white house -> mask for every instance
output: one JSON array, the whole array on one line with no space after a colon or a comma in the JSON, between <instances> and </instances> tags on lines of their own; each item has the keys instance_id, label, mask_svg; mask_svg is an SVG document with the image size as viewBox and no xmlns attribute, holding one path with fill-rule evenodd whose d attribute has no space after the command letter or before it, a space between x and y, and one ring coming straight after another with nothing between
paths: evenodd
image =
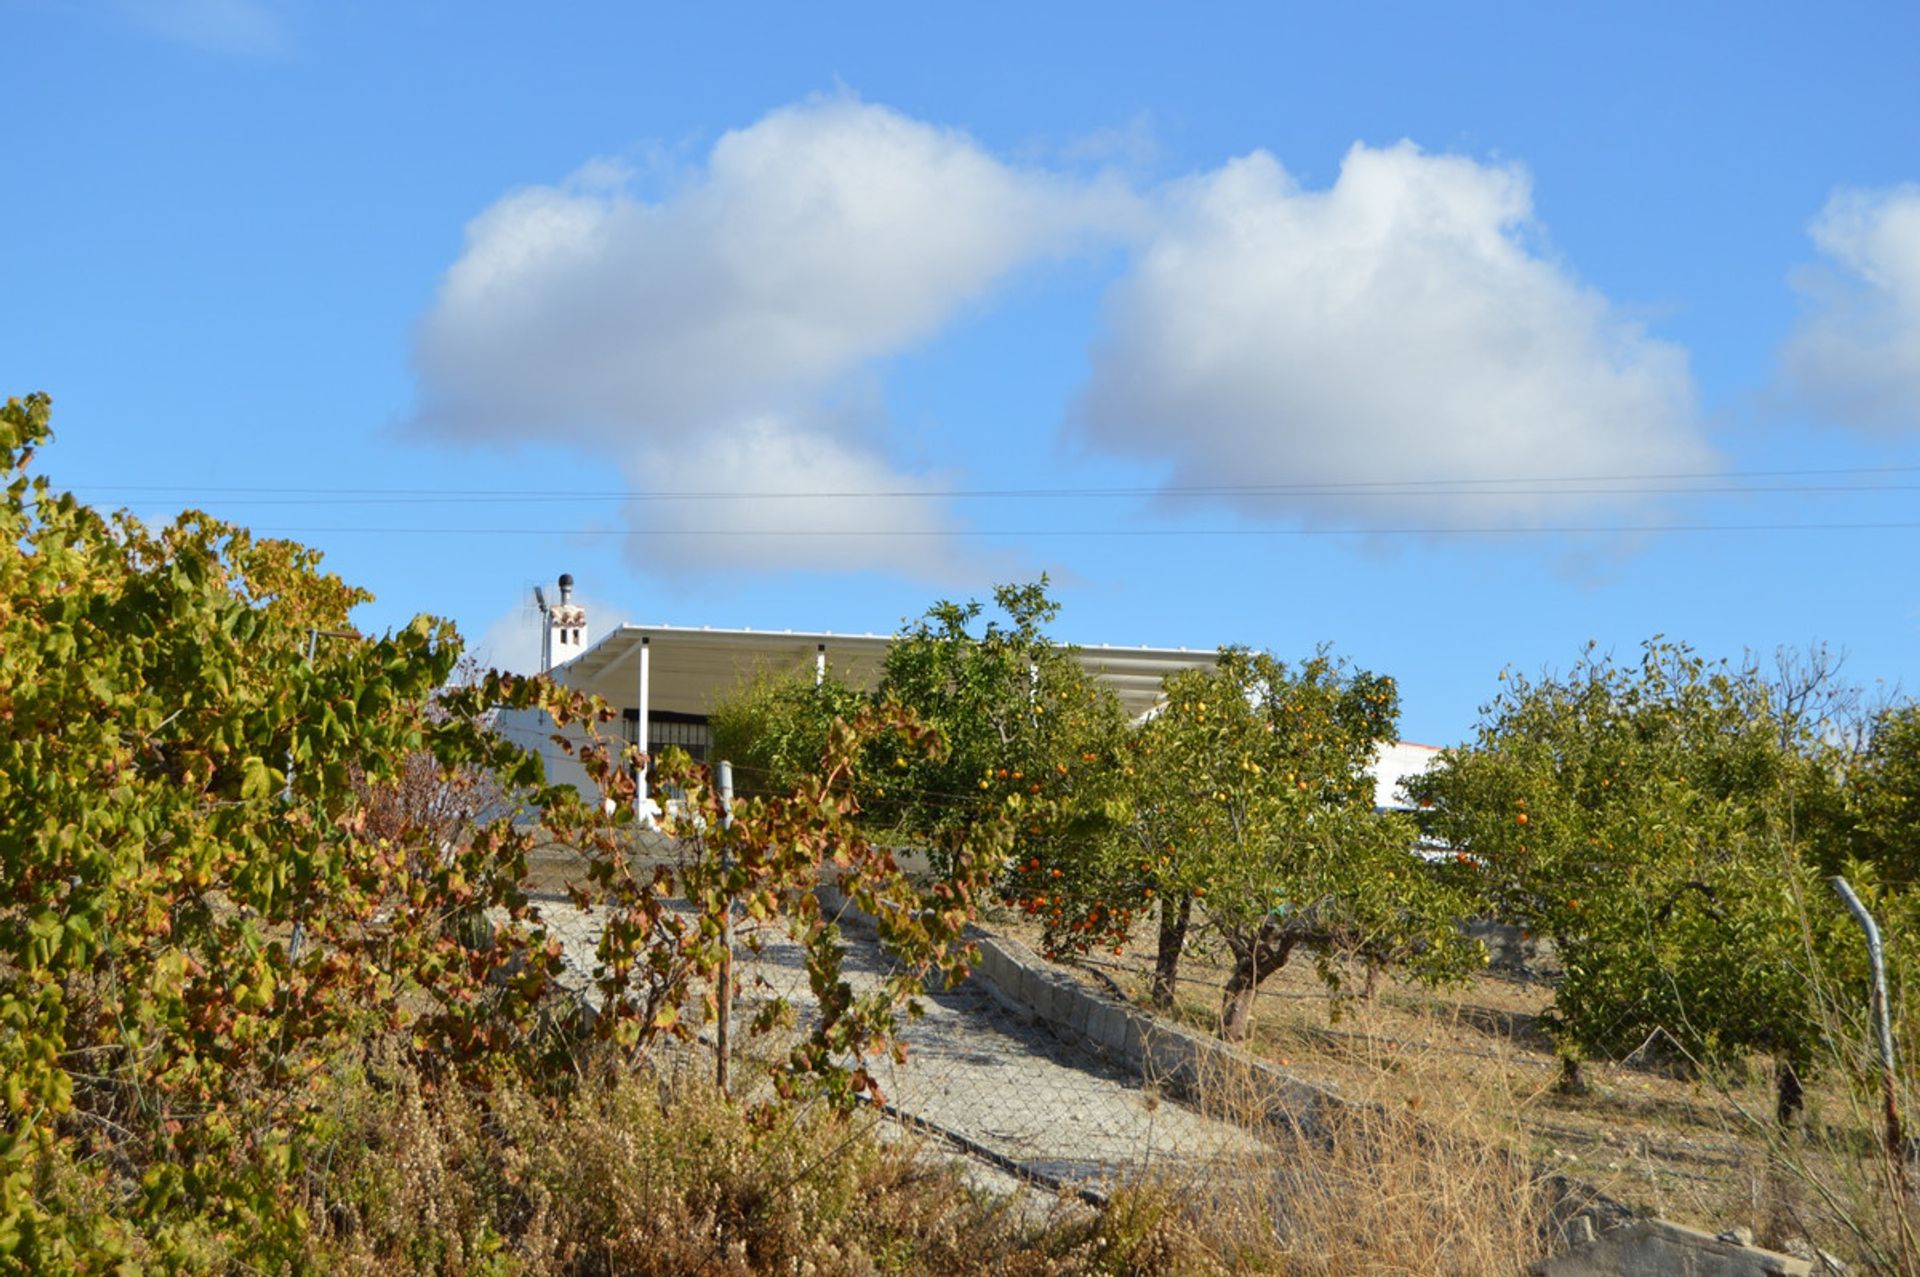
<instances>
[{"instance_id":1,"label":"white house","mask_svg":"<svg viewBox=\"0 0 1920 1277\"><path fill-rule=\"evenodd\" d=\"M856 687L875 687L892 635L624 624L590 643L586 613L572 599L572 577L561 576L559 604L549 607L542 598L543 656L552 658L548 673L559 682L596 695L620 710L624 739L648 753L670 745L683 747L697 760L705 761L711 740L706 719L716 701L757 670L811 672L817 680L828 670ZM1217 652L1179 648L1081 646L1068 648L1075 660L1115 694L1135 721L1147 717L1160 702L1163 680L1173 672L1214 665ZM581 766L553 742L553 723L540 711L503 711L496 723L500 731L543 756L549 779L594 792ZM1398 788L1405 777L1423 768L1438 750L1400 741L1387 747L1374 765L1379 805L1404 808L1410 805Z\"/></svg>"},{"instance_id":2,"label":"white house","mask_svg":"<svg viewBox=\"0 0 1920 1277\"><path fill-rule=\"evenodd\" d=\"M1383 747L1371 768L1375 783L1375 804L1378 809L1413 811L1417 807L1404 790L1405 782L1423 773L1433 765L1442 751L1439 747L1404 741L1397 741Z\"/></svg>"}]
</instances>

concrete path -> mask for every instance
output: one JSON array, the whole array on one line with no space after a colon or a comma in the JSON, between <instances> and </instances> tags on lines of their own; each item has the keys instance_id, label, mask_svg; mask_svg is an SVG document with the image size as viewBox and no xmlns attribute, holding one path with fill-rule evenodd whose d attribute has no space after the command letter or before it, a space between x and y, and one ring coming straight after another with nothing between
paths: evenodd
<instances>
[{"instance_id":1,"label":"concrete path","mask_svg":"<svg viewBox=\"0 0 1920 1277\"><path fill-rule=\"evenodd\" d=\"M963 1137L1046 1177L1097 1186L1154 1169L1181 1177L1206 1175L1219 1161L1256 1155L1260 1145L1240 1128L1207 1118L1142 1086L1139 1079L1057 1039L1043 1026L1004 1007L977 981L922 998L925 1016L906 1027L907 1064L884 1063L875 1070L888 1099L902 1113ZM803 1026L813 1005L798 947L781 939L736 960L745 1021L755 1006L784 992ZM566 962L585 979L592 969L599 927L593 915L561 902L541 901L542 912L565 946ZM879 944L849 929L846 977L857 988L870 987L889 969Z\"/></svg>"}]
</instances>

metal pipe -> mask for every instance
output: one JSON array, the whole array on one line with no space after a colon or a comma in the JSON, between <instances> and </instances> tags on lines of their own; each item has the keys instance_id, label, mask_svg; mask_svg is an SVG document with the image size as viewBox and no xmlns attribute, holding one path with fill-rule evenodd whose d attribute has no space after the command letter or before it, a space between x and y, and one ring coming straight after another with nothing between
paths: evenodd
<instances>
[{"instance_id":1,"label":"metal pipe","mask_svg":"<svg viewBox=\"0 0 1920 1277\"><path fill-rule=\"evenodd\" d=\"M540 641L539 673L545 675L551 667L552 629L552 618L542 587L536 584L533 588L533 594L540 617L541 636Z\"/></svg>"},{"instance_id":2,"label":"metal pipe","mask_svg":"<svg viewBox=\"0 0 1920 1277\"><path fill-rule=\"evenodd\" d=\"M1830 878L1830 884L1843 901L1866 938L1871 976L1871 1012L1874 1020L1881 1066L1886 1149L1894 1162L1904 1193L1906 1173L1902 1133L1897 1101L1895 1052L1888 1007L1882 938L1877 924L1843 875Z\"/></svg>"}]
</instances>

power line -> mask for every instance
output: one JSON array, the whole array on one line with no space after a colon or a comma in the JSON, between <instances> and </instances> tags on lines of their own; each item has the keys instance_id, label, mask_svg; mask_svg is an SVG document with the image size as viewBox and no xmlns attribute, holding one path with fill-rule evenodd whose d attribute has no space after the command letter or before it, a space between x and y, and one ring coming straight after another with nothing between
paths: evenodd
<instances>
[{"instance_id":1,"label":"power line","mask_svg":"<svg viewBox=\"0 0 1920 1277\"><path fill-rule=\"evenodd\" d=\"M1496 488L1251 486L1194 488L955 490L916 492L738 492L485 494L278 496L220 496L208 491L223 506L408 506L498 504L507 505L578 504L584 501L676 502L799 500L1105 499L1186 496L1292 499L1439 498L1477 497L1496 498L1590 496L1684 496L1907 492L1920 490L1920 484L1868 484L1784 484L1675 487L1506 487Z\"/></svg>"},{"instance_id":2,"label":"power line","mask_svg":"<svg viewBox=\"0 0 1920 1277\"><path fill-rule=\"evenodd\" d=\"M1632 535L1636 534L1902 530L1920 529L1920 521L1858 521L1854 522L1763 522L1708 524L1578 525L1532 526L1364 526L1333 528L1121 528L955 529L885 528L859 529L776 528L729 529L691 528L348 526L264 527L250 529L257 536L336 534L490 536L628 536L662 538L788 538L943 537L958 535L1016 538L1158 538L1394 536Z\"/></svg>"},{"instance_id":3,"label":"power line","mask_svg":"<svg viewBox=\"0 0 1920 1277\"><path fill-rule=\"evenodd\" d=\"M1221 496L1414 495L1428 493L1451 495L1682 495L1719 493L1909 491L1920 484L1751 484L1751 480L1846 476L1893 476L1920 473L1920 466L1849 467L1649 473L1306 481L1264 484L905 488L901 489L813 491L770 489L509 489L93 483L77 485L77 490L137 493L186 493L279 504L586 501L590 500L649 501L1158 497L1163 496ZM1627 484L1691 484L1686 487L1621 487ZM1591 489L1568 485L1610 485ZM1700 487L1710 481L1724 486Z\"/></svg>"}]
</instances>

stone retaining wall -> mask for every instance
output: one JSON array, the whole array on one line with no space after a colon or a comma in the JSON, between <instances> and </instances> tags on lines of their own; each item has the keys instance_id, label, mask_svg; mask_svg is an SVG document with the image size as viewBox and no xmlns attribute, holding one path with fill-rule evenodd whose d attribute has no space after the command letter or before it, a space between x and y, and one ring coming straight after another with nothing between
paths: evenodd
<instances>
[{"instance_id":1,"label":"stone retaining wall","mask_svg":"<svg viewBox=\"0 0 1920 1277\"><path fill-rule=\"evenodd\" d=\"M1267 1120L1314 1133L1324 1131L1323 1113L1342 1102L1334 1092L1292 1076L1215 1038L1165 1021L1085 985L1010 938L982 935L974 937L982 956L975 973L993 995L1014 1010L1044 1021L1056 1035L1127 1065L1145 1079L1191 1099L1231 1085L1234 1095L1260 1096Z\"/></svg>"}]
</instances>

